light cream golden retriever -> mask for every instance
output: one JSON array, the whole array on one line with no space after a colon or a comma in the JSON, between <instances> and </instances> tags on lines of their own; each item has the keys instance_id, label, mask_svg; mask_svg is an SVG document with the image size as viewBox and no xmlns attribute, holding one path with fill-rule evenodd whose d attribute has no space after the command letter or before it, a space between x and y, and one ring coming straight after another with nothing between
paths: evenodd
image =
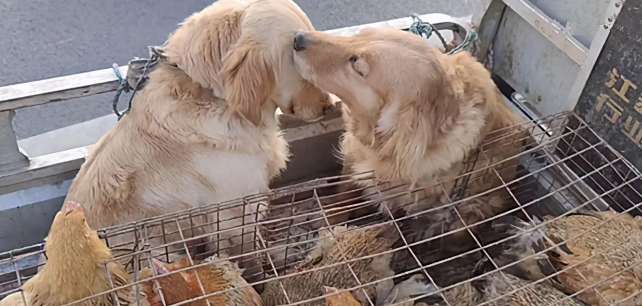
<instances>
[{"instance_id":1,"label":"light cream golden retriever","mask_svg":"<svg viewBox=\"0 0 642 306\"><path fill-rule=\"evenodd\" d=\"M302 76L320 88L336 95L343 101L346 130L341 145L345 171L349 174L357 174L373 170L377 181L413 187L426 187L412 199L408 197L385 201L393 213L423 210L447 201L454 188L454 181L449 181L467 169L467 163L484 142L484 154L479 154L473 169L479 169L517 153L521 146L523 134L514 139L502 139L518 123L517 118L505 104L488 71L467 52L447 56L431 46L419 36L393 29L367 29L352 37L340 37L318 32L299 32L293 42L295 63ZM468 224L497 213L509 205L509 195L503 188L479 200L464 202L456 207ZM490 169L476 174L468 183L468 194L499 186L502 180ZM440 232L461 226L455 213L451 209L430 213L431 226ZM501 164L504 179L515 175L517 160ZM447 181L444 185L434 185L438 181Z\"/></svg>"},{"instance_id":2,"label":"light cream golden retriever","mask_svg":"<svg viewBox=\"0 0 642 306\"><path fill-rule=\"evenodd\" d=\"M305 13L293 2L288 0L221 0L187 18L170 37L164 49L165 57L152 72L148 82L135 98L132 111L94 146L70 188L67 199L83 204L91 227L100 228L267 191L269 181L285 168L289 153L287 144L280 131L275 115L276 108L305 120L315 120L321 117L330 102L328 95L304 80L295 70L291 48L292 41L297 30L314 30ZM221 220L231 219L225 227L241 224L243 209L239 207L221 213ZM246 207L247 222L254 220L255 207ZM220 239L236 245L231 238L234 232L229 232Z\"/></svg>"}]
</instances>

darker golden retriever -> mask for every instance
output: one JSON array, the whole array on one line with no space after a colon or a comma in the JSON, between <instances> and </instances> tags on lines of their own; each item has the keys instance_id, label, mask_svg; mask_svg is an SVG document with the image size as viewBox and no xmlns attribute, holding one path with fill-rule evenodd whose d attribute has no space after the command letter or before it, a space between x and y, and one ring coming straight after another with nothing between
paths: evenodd
<instances>
[{"instance_id":1,"label":"darker golden retriever","mask_svg":"<svg viewBox=\"0 0 642 306\"><path fill-rule=\"evenodd\" d=\"M507 106L486 69L467 52L447 55L432 47L423 38L393 28L367 29L352 37L343 37L312 31L298 33L293 43L295 63L302 76L320 88L336 95L343 101L346 130L341 143L345 172L355 176L373 170L377 181L414 188L420 186L422 191L408 197L383 201L379 209L390 208L390 213L422 211L449 202L454 186L454 178L467 170L467 162L472 155L476 156L474 169L482 169L468 183L468 194L487 190L501 185L501 180L490 165L504 160L519 152L523 135L510 139L501 139L518 123L518 119ZM510 202L505 189L501 188L473 201L468 201L456 206L466 224L474 223L506 209ZM449 209L428 213L432 234L462 227L458 215ZM500 172L508 178L515 175L517 161L503 161ZM481 154L476 153L484 143L489 144ZM359 181L369 185L368 179Z\"/></svg>"}]
</instances>

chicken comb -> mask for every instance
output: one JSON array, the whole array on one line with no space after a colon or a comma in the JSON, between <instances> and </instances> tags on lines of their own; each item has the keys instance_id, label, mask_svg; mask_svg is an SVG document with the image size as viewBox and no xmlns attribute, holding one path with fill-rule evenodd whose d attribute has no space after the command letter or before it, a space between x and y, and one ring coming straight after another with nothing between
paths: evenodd
<instances>
[{"instance_id":1,"label":"chicken comb","mask_svg":"<svg viewBox=\"0 0 642 306\"><path fill-rule=\"evenodd\" d=\"M81 211L82 213L82 207L78 202L72 201L68 201L64 203L63 212L66 214L68 214L75 211Z\"/></svg>"}]
</instances>

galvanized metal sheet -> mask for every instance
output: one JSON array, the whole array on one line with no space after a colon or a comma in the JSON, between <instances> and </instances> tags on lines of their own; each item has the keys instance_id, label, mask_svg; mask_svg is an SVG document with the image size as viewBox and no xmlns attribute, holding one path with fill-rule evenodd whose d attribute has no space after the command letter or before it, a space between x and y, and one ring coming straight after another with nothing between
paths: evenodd
<instances>
[{"instance_id":1,"label":"galvanized metal sheet","mask_svg":"<svg viewBox=\"0 0 642 306\"><path fill-rule=\"evenodd\" d=\"M600 25L601 18L610 2L610 0L567 0L563 1L557 0L532 0L530 1L549 16L556 20L566 28L568 32L586 46L589 46Z\"/></svg>"},{"instance_id":2,"label":"galvanized metal sheet","mask_svg":"<svg viewBox=\"0 0 642 306\"><path fill-rule=\"evenodd\" d=\"M581 96L576 109L588 123L613 146L636 165L638 169L642 169L642 53L642 34L640 30L640 21L642 17L642 3L638 1L627 1L614 26Z\"/></svg>"},{"instance_id":3,"label":"galvanized metal sheet","mask_svg":"<svg viewBox=\"0 0 642 306\"><path fill-rule=\"evenodd\" d=\"M533 110L537 111L539 115L549 115L562 111L559 100L566 98L580 67L562 51L558 49L535 29L514 12L510 10L506 11L495 40L493 61L494 65L493 71L512 86L517 91L524 94L530 102Z\"/></svg>"}]
</instances>

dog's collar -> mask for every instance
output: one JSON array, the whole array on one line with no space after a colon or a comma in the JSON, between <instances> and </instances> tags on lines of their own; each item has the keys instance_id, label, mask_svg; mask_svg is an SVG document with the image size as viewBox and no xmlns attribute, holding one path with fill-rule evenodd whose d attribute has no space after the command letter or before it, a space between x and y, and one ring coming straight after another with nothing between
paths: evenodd
<instances>
[{"instance_id":1,"label":"dog's collar","mask_svg":"<svg viewBox=\"0 0 642 306\"><path fill-rule=\"evenodd\" d=\"M114 113L116 114L119 120L131 110L133 98L138 90L142 89L149 78L149 75L161 62L177 68L179 67L174 63L169 62L164 50L164 46L149 46L149 58L141 58L135 57L128 62L127 78L123 78L116 63L113 64L113 71L119 81L119 86L117 90L112 104ZM122 112L118 110L118 102L123 91L126 92L133 91L129 99L127 108Z\"/></svg>"},{"instance_id":2,"label":"dog's collar","mask_svg":"<svg viewBox=\"0 0 642 306\"><path fill-rule=\"evenodd\" d=\"M135 57L128 62L127 83L131 89L141 89L146 81L148 80L148 74L156 68L160 62L169 63L166 55L163 46L149 46L149 58L141 58ZM169 64L175 66L175 64Z\"/></svg>"}]
</instances>

